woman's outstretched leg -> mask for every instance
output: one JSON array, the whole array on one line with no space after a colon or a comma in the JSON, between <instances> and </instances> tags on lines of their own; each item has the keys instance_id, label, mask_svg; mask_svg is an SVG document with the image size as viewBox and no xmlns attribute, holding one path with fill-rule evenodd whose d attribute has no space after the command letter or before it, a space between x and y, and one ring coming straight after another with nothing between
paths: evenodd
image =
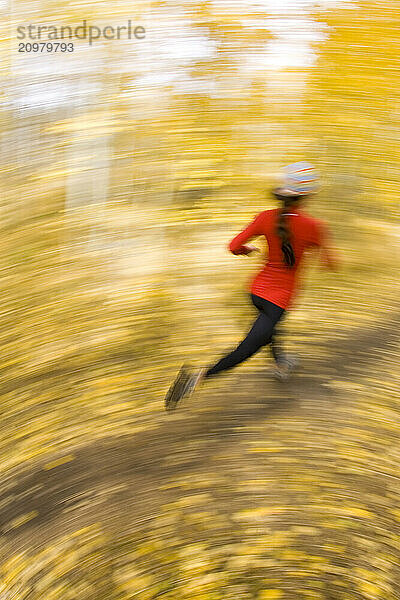
<instances>
[{"instance_id":1,"label":"woman's outstretched leg","mask_svg":"<svg viewBox=\"0 0 400 600\"><path fill-rule=\"evenodd\" d=\"M274 322L265 313L260 313L245 339L231 352L218 361L215 365L207 369L201 369L192 374L183 366L175 382L168 392L165 402L167 410L173 410L181 399L185 396L190 395L202 380L213 376L219 373L230 369L244 361L255 353L263 346L270 342L272 333L274 326Z\"/></svg>"},{"instance_id":2,"label":"woman's outstretched leg","mask_svg":"<svg viewBox=\"0 0 400 600\"><path fill-rule=\"evenodd\" d=\"M206 378L213 376L220 372L228 370L243 362L252 356L262 347L270 343L273 330L275 324L270 317L263 313L260 313L245 339L231 352L218 361L215 365L207 369L204 376Z\"/></svg>"},{"instance_id":3,"label":"woman's outstretched leg","mask_svg":"<svg viewBox=\"0 0 400 600\"><path fill-rule=\"evenodd\" d=\"M183 397L192 393L196 387L202 380L216 375L221 372L231 369L249 358L257 352L262 347L270 343L274 330L275 326L284 314L284 309L268 301L253 295L252 296L252 301L259 311L259 315L244 340L232 351L222 358L215 364L208 368L199 370L190 374L184 365L181 370L176 380L168 392L166 399L166 406L167 410L172 410Z\"/></svg>"}]
</instances>

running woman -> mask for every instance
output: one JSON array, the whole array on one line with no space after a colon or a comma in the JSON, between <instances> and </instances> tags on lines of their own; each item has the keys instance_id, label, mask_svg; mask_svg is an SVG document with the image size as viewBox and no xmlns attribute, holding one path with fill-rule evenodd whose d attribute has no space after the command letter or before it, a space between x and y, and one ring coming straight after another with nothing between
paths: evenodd
<instances>
[{"instance_id":1,"label":"running woman","mask_svg":"<svg viewBox=\"0 0 400 600\"><path fill-rule=\"evenodd\" d=\"M287 309L291 308L293 300L298 290L298 273L305 251L315 247L320 249L324 266L332 270L337 270L337 261L329 245L329 233L326 225L307 214L303 209L307 197L317 190L317 176L313 166L309 163L302 161L284 168L284 185L271 193L280 203L280 208L261 212L249 225L230 242L229 249L234 255L249 255L259 249L246 242L258 236L265 236L268 246L268 261L254 279L250 288L252 302L258 310L258 316L247 335L239 345L215 364L193 372L184 365L181 369L176 380L167 393L165 404L167 410L173 410L182 398L191 394L202 381L232 368L246 360L257 352L264 346L270 344L278 378L285 379L294 365L292 359L280 352L274 340L275 328Z\"/></svg>"}]
</instances>

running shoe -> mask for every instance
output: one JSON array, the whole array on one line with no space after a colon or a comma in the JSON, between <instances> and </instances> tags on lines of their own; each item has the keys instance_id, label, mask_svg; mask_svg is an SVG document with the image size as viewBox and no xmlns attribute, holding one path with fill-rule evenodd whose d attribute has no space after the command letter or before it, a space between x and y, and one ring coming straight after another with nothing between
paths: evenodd
<instances>
[{"instance_id":1,"label":"running shoe","mask_svg":"<svg viewBox=\"0 0 400 600\"><path fill-rule=\"evenodd\" d=\"M293 371L297 368L299 364L299 360L297 356L289 354L284 354L278 363L276 363L276 367L273 372L274 377L278 380L283 382L288 380Z\"/></svg>"},{"instance_id":2,"label":"running shoe","mask_svg":"<svg viewBox=\"0 0 400 600\"><path fill-rule=\"evenodd\" d=\"M171 387L166 396L165 405L167 411L174 410L179 402L185 397L190 397L198 386L203 378L206 371L205 368L200 369L193 372L189 371L188 367L184 365L181 369L174 383Z\"/></svg>"},{"instance_id":3,"label":"running shoe","mask_svg":"<svg viewBox=\"0 0 400 600\"><path fill-rule=\"evenodd\" d=\"M188 383L190 375L187 365L183 365L180 370L174 382L170 387L166 395L165 400L165 409L168 411L174 410L179 401L181 400L184 394L184 391Z\"/></svg>"}]
</instances>

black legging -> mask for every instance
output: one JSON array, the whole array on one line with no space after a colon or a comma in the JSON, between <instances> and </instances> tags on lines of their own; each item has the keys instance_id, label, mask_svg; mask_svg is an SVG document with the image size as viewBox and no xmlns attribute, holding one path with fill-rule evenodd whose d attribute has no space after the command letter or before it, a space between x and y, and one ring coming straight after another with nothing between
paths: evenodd
<instances>
[{"instance_id":1,"label":"black legging","mask_svg":"<svg viewBox=\"0 0 400 600\"><path fill-rule=\"evenodd\" d=\"M271 343L271 349L276 362L279 362L280 351L275 340L274 332L276 324L280 321L284 313L284 309L258 296L251 294L252 301L256 308L260 311L258 316L252 327L246 337L237 347L237 348L225 356L213 366L207 370L205 377L210 377L218 373L232 368L247 359L258 351L262 347Z\"/></svg>"}]
</instances>

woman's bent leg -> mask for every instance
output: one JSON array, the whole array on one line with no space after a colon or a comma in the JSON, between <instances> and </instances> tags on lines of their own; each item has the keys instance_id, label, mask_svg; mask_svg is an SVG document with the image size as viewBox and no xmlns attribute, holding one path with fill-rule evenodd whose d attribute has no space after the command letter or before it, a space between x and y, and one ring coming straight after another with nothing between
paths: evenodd
<instances>
[{"instance_id":1,"label":"woman's bent leg","mask_svg":"<svg viewBox=\"0 0 400 600\"><path fill-rule=\"evenodd\" d=\"M253 303L260 312L264 312L268 316L274 321L276 326L280 322L285 313L285 310L278 306L267 300L252 294L251 297ZM278 327L274 327L271 335L270 346L271 352L274 359L277 364L284 360L284 354L281 342L281 333Z\"/></svg>"},{"instance_id":2,"label":"woman's bent leg","mask_svg":"<svg viewBox=\"0 0 400 600\"><path fill-rule=\"evenodd\" d=\"M275 362L277 364L281 363L284 359L285 355L283 351L280 339L280 332L275 329L272 334L270 346L272 355Z\"/></svg>"}]
</instances>

